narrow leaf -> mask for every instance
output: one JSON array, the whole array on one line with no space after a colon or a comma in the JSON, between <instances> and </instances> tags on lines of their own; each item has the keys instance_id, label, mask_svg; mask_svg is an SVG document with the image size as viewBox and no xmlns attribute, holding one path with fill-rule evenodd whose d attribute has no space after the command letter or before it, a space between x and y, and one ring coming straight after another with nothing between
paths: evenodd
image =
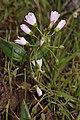
<instances>
[{"instance_id":1,"label":"narrow leaf","mask_svg":"<svg viewBox=\"0 0 80 120\"><path fill-rule=\"evenodd\" d=\"M25 100L23 100L21 108L21 120L31 120L31 117L27 106L25 102Z\"/></svg>"}]
</instances>

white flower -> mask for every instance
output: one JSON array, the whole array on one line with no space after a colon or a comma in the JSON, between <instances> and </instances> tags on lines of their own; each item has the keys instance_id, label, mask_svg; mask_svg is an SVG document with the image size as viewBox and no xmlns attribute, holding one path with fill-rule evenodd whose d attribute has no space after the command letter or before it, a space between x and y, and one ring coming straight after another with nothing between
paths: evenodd
<instances>
[{"instance_id":1,"label":"white flower","mask_svg":"<svg viewBox=\"0 0 80 120\"><path fill-rule=\"evenodd\" d=\"M25 33L30 34L31 32L31 31L27 25L23 24L21 25L20 26L20 27Z\"/></svg>"},{"instance_id":2,"label":"white flower","mask_svg":"<svg viewBox=\"0 0 80 120\"><path fill-rule=\"evenodd\" d=\"M26 45L27 42L25 38L23 37L19 37L18 35L18 39L15 40L15 43L17 43L21 45Z\"/></svg>"},{"instance_id":3,"label":"white flower","mask_svg":"<svg viewBox=\"0 0 80 120\"><path fill-rule=\"evenodd\" d=\"M58 24L56 28L54 29L57 31L61 30L64 26L66 23L66 21L65 20L61 20Z\"/></svg>"},{"instance_id":4,"label":"white flower","mask_svg":"<svg viewBox=\"0 0 80 120\"><path fill-rule=\"evenodd\" d=\"M36 64L35 63L35 60L33 60L32 63L35 67Z\"/></svg>"},{"instance_id":5,"label":"white flower","mask_svg":"<svg viewBox=\"0 0 80 120\"><path fill-rule=\"evenodd\" d=\"M41 47L44 43L44 41L42 40L40 40L40 45Z\"/></svg>"},{"instance_id":6,"label":"white flower","mask_svg":"<svg viewBox=\"0 0 80 120\"><path fill-rule=\"evenodd\" d=\"M50 20L50 22L56 22L60 16L60 14L58 12L54 11L55 12L51 11Z\"/></svg>"},{"instance_id":7,"label":"white flower","mask_svg":"<svg viewBox=\"0 0 80 120\"><path fill-rule=\"evenodd\" d=\"M78 16L78 12L74 12L73 15L74 18L77 18Z\"/></svg>"},{"instance_id":8,"label":"white flower","mask_svg":"<svg viewBox=\"0 0 80 120\"><path fill-rule=\"evenodd\" d=\"M37 63L39 66L41 70L42 64L42 59L39 59L38 61L37 59Z\"/></svg>"},{"instance_id":9,"label":"white flower","mask_svg":"<svg viewBox=\"0 0 80 120\"><path fill-rule=\"evenodd\" d=\"M38 96L41 96L42 95L42 91L38 86L36 89Z\"/></svg>"},{"instance_id":10,"label":"white flower","mask_svg":"<svg viewBox=\"0 0 80 120\"><path fill-rule=\"evenodd\" d=\"M37 25L36 21L36 18L34 14L35 13L29 12L28 15L25 16L25 21L30 24L30 25L35 26L36 23Z\"/></svg>"},{"instance_id":11,"label":"white flower","mask_svg":"<svg viewBox=\"0 0 80 120\"><path fill-rule=\"evenodd\" d=\"M42 59L38 59L35 64L35 60L32 61L32 63L35 67L36 63L38 64L40 69L41 69L42 65Z\"/></svg>"}]
</instances>

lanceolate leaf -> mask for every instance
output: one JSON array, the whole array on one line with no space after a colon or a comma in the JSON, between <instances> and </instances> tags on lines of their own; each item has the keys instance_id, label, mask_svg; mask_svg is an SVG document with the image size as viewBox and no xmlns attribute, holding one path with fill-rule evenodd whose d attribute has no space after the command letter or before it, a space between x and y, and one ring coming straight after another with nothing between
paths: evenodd
<instances>
[{"instance_id":1,"label":"lanceolate leaf","mask_svg":"<svg viewBox=\"0 0 80 120\"><path fill-rule=\"evenodd\" d=\"M0 39L0 47L6 56L10 59L12 59L19 62L25 62L27 59L27 55L25 50L20 46L12 42L10 42L6 41L1 38Z\"/></svg>"},{"instance_id":2,"label":"lanceolate leaf","mask_svg":"<svg viewBox=\"0 0 80 120\"><path fill-rule=\"evenodd\" d=\"M31 116L30 116L28 108L25 102L25 100L23 100L21 108L21 119L19 120L31 120Z\"/></svg>"}]
</instances>

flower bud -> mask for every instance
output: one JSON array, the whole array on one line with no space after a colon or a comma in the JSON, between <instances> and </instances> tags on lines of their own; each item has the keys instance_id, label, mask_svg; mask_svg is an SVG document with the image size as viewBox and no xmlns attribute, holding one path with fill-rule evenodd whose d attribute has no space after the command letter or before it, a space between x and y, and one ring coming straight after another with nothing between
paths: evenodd
<instances>
[{"instance_id":1,"label":"flower bud","mask_svg":"<svg viewBox=\"0 0 80 120\"><path fill-rule=\"evenodd\" d=\"M35 63L35 60L33 60L32 63L35 67L36 64Z\"/></svg>"},{"instance_id":2,"label":"flower bud","mask_svg":"<svg viewBox=\"0 0 80 120\"><path fill-rule=\"evenodd\" d=\"M60 49L64 49L65 47L62 45L60 45Z\"/></svg>"},{"instance_id":3,"label":"flower bud","mask_svg":"<svg viewBox=\"0 0 80 120\"><path fill-rule=\"evenodd\" d=\"M42 96L42 91L38 86L36 89L38 96Z\"/></svg>"},{"instance_id":4,"label":"flower bud","mask_svg":"<svg viewBox=\"0 0 80 120\"><path fill-rule=\"evenodd\" d=\"M66 21L65 20L61 20L58 24L56 28L55 29L56 32L62 29L66 23Z\"/></svg>"},{"instance_id":5,"label":"flower bud","mask_svg":"<svg viewBox=\"0 0 80 120\"><path fill-rule=\"evenodd\" d=\"M73 15L74 18L77 18L78 16L78 12L74 12Z\"/></svg>"},{"instance_id":6,"label":"flower bud","mask_svg":"<svg viewBox=\"0 0 80 120\"><path fill-rule=\"evenodd\" d=\"M41 70L42 64L42 59L39 59L38 61L37 59L37 63L39 66Z\"/></svg>"},{"instance_id":7,"label":"flower bud","mask_svg":"<svg viewBox=\"0 0 80 120\"><path fill-rule=\"evenodd\" d=\"M29 28L29 27L24 24L23 24L19 26L21 27L20 28L26 33L30 35L32 32Z\"/></svg>"},{"instance_id":8,"label":"flower bud","mask_svg":"<svg viewBox=\"0 0 80 120\"><path fill-rule=\"evenodd\" d=\"M41 69L42 65L42 59L38 59L35 64L35 60L32 61L32 63L35 67L36 63L38 64L40 69Z\"/></svg>"},{"instance_id":9,"label":"flower bud","mask_svg":"<svg viewBox=\"0 0 80 120\"><path fill-rule=\"evenodd\" d=\"M41 47L44 43L44 41L42 40L40 40L40 45Z\"/></svg>"},{"instance_id":10,"label":"flower bud","mask_svg":"<svg viewBox=\"0 0 80 120\"><path fill-rule=\"evenodd\" d=\"M35 67L36 63L40 66L39 67L41 71L42 63L42 59L38 59L35 64L35 60L32 61L32 63Z\"/></svg>"}]
</instances>

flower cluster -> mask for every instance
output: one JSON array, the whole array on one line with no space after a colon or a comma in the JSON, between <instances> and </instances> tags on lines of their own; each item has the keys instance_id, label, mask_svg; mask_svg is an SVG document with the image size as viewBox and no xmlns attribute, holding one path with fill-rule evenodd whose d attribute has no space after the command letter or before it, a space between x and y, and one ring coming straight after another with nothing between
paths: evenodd
<instances>
[{"instance_id":1,"label":"flower cluster","mask_svg":"<svg viewBox=\"0 0 80 120\"><path fill-rule=\"evenodd\" d=\"M26 14L24 21L31 25L35 27L37 27L37 21L35 16L34 13L30 12L29 12L27 16ZM50 21L49 28L51 29L56 21L59 19L60 15L58 12L54 11L55 12L51 11L50 17ZM26 34L33 35L33 33L30 29L26 24L21 24L20 27L22 30L22 32L23 30ZM65 20L61 20L58 24L55 29L56 32L62 29L66 23L66 21ZM15 39L15 42L21 45L27 45L26 42L27 42L25 38L21 37L23 38L18 37L16 41ZM45 41L41 39L40 42L40 46L42 46L44 42Z\"/></svg>"},{"instance_id":2,"label":"flower cluster","mask_svg":"<svg viewBox=\"0 0 80 120\"><path fill-rule=\"evenodd\" d=\"M65 20L61 20L54 29L54 32L53 33L51 32L52 34L50 34L51 29L52 31L53 26L57 21L59 19L60 15L59 13L55 11L51 11L50 18L50 23L48 28L47 29L45 33L42 33L38 27L37 21L35 16L34 13L30 12L29 11L28 15L26 15L24 20L25 22L25 24L21 24L20 26L21 30L27 34L36 38L39 44L37 47L43 48L42 47L46 46L46 43L50 42L50 37L53 35L54 35L54 33L59 31L65 26L66 22ZM30 46L31 47L33 46L34 49L35 45L30 44L24 37L19 37L19 35L15 41L15 43L22 45ZM41 68L42 66L42 58L36 60L35 59L30 61L31 65L33 64L34 68L37 64L38 66L38 70L39 68L38 72L42 72ZM37 29L40 34L41 38L39 37L39 38L36 36L35 35L28 26L27 27L28 24L32 26ZM42 92L40 88L38 86L36 89L38 96L41 96L42 94ZM57 62L57 58L55 56L55 58ZM61 48L61 47L62 46L58 47ZM40 38L40 40L38 39ZM27 25L26 24L27 22Z\"/></svg>"},{"instance_id":3,"label":"flower cluster","mask_svg":"<svg viewBox=\"0 0 80 120\"><path fill-rule=\"evenodd\" d=\"M40 71L41 70L42 64L42 59L38 59L35 63L35 60L32 61L32 63L35 67L36 63L40 66L39 67Z\"/></svg>"},{"instance_id":4,"label":"flower cluster","mask_svg":"<svg viewBox=\"0 0 80 120\"><path fill-rule=\"evenodd\" d=\"M60 16L60 14L58 12L54 11L55 12L51 11L50 19L50 23L49 27L52 28L54 23L57 21ZM61 20L58 24L55 29L56 30L58 31L62 29L66 23L66 21L65 20Z\"/></svg>"}]
</instances>

